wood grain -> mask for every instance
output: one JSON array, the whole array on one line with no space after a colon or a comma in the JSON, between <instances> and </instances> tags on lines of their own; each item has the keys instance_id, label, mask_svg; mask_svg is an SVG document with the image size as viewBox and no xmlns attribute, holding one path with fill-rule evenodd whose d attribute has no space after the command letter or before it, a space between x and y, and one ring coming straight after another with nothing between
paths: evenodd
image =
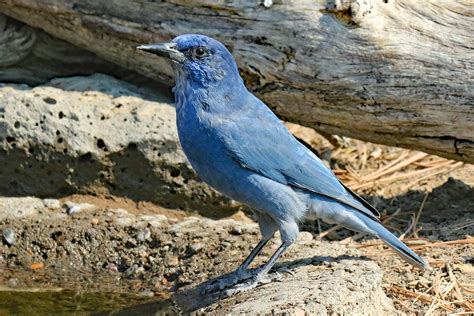
<instances>
[{"instance_id":1,"label":"wood grain","mask_svg":"<svg viewBox=\"0 0 474 316\"><path fill-rule=\"evenodd\" d=\"M138 44L168 40L176 35L190 32L207 34L224 42L234 54L248 86L284 119L333 134L345 135L373 142L416 149L467 162L474 163L474 13L473 1L452 0L430 0L426 1L406 0L265 1L265 5L256 1L218 1L204 0L194 1L178 0L161 2L116 0L110 1L45 0L41 1L15 0L3 0L0 4L0 12L38 28L89 51L107 60L155 79L172 84L171 70L166 61L136 51L134 47Z\"/></svg>"}]
</instances>

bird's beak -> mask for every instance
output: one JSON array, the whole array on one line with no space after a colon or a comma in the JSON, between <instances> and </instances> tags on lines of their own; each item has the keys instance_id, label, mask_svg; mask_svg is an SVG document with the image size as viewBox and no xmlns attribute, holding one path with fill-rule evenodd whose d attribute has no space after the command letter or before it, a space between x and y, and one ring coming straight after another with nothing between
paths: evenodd
<instances>
[{"instance_id":1,"label":"bird's beak","mask_svg":"<svg viewBox=\"0 0 474 316\"><path fill-rule=\"evenodd\" d=\"M186 58L184 54L176 49L176 43L160 43L158 44L151 44L138 46L137 49L140 50L164 57L173 61L180 63L184 62Z\"/></svg>"}]
</instances>

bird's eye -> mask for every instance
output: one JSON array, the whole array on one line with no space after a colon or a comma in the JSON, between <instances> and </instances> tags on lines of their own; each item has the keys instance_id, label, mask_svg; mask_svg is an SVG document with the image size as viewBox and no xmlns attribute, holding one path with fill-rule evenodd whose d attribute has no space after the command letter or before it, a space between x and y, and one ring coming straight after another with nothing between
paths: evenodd
<instances>
[{"instance_id":1,"label":"bird's eye","mask_svg":"<svg viewBox=\"0 0 474 316\"><path fill-rule=\"evenodd\" d=\"M195 49L195 55L200 58L201 57L205 56L207 53L207 49L204 47L200 46Z\"/></svg>"}]
</instances>

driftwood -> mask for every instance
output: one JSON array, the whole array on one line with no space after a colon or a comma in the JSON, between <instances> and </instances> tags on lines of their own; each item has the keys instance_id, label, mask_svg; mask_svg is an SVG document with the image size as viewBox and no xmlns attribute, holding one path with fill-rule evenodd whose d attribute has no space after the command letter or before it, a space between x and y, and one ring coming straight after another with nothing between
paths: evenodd
<instances>
[{"instance_id":1,"label":"driftwood","mask_svg":"<svg viewBox=\"0 0 474 316\"><path fill-rule=\"evenodd\" d=\"M284 119L315 128L326 133L344 135L374 142L416 149L468 162L474 162L474 80L473 76L474 46L472 36L474 32L473 5L471 1L455 0L432 0L428 1L402 0L274 1L218 1L205 0L195 1L174 0L161 3L138 1L3 0L0 4L0 12L19 20L94 53L102 58L155 79L171 84L171 69L165 60L138 52L134 48L137 44L167 40L178 34L193 32L207 34L223 41L233 52L248 86Z\"/></svg>"}]
</instances>

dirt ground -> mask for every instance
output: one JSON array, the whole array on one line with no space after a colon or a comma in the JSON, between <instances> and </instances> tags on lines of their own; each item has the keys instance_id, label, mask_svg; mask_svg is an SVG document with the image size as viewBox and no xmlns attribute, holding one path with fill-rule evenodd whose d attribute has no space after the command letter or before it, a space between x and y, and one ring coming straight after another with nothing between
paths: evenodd
<instances>
[{"instance_id":1,"label":"dirt ground","mask_svg":"<svg viewBox=\"0 0 474 316\"><path fill-rule=\"evenodd\" d=\"M38 217L8 218L0 223L3 239L0 245L0 266L4 272L0 276L0 285L11 288L63 287L105 291L129 291L150 298L167 297L174 291L230 271L240 263L258 240L258 230L251 220L251 215L241 211L221 224L225 228L204 243L198 229L211 229L199 226L192 230L179 228L181 222L192 223L184 211L162 208L151 203L130 201L121 197L73 195L62 199L57 203L53 199L47 211L37 207ZM460 313L474 312L474 167L413 151L371 144L349 139L336 139L340 147L336 149L325 139L299 126L289 125L290 129L324 158L342 180L379 209L386 226L399 235L404 235L404 240L430 263L434 271L422 272L407 265L378 241L321 223L310 221L303 223L302 230L310 232L315 240L321 238L356 248L379 264L383 271L383 289L401 314ZM263 255L270 255L278 244L276 239ZM147 215L164 215L150 224ZM234 224L234 220L244 222L246 229ZM164 224L173 225L174 229L160 229ZM137 217L133 220L123 209ZM30 205L49 202L38 200ZM264 257L259 257L257 264L262 262ZM136 225L127 225L137 219Z\"/></svg>"}]
</instances>

